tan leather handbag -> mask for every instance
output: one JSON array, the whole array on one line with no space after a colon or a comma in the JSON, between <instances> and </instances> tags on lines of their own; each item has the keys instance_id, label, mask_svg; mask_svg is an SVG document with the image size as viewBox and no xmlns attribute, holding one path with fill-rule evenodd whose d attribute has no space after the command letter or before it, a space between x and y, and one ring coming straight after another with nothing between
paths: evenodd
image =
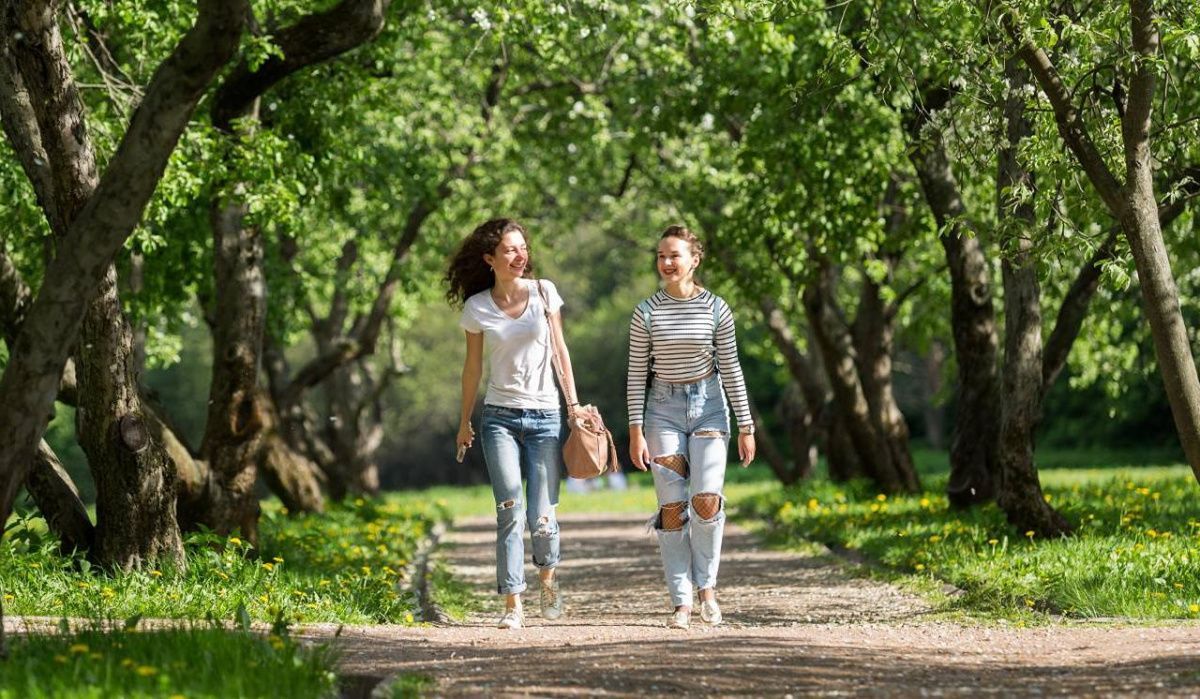
<instances>
[{"instance_id":1,"label":"tan leather handbag","mask_svg":"<svg viewBox=\"0 0 1200 699\"><path fill-rule=\"evenodd\" d=\"M580 407L577 401L573 401L567 387L562 368L558 360L561 351L565 356L565 349L560 344L551 322L548 298L539 279L537 284L547 322L551 346L551 359L567 404L569 434L563 445L563 456L568 476L579 479L586 479L621 470L618 455L611 433L605 426L598 410L590 405Z\"/></svg>"}]
</instances>

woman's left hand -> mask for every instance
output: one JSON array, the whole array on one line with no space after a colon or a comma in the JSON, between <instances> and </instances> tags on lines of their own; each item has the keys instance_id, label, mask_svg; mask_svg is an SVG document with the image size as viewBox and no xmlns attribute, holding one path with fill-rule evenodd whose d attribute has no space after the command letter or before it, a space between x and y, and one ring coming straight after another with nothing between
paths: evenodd
<instances>
[{"instance_id":1,"label":"woman's left hand","mask_svg":"<svg viewBox=\"0 0 1200 699\"><path fill-rule=\"evenodd\" d=\"M743 468L747 467L754 459L756 452L756 444L754 434L739 433L738 438L738 451L741 464Z\"/></svg>"}]
</instances>

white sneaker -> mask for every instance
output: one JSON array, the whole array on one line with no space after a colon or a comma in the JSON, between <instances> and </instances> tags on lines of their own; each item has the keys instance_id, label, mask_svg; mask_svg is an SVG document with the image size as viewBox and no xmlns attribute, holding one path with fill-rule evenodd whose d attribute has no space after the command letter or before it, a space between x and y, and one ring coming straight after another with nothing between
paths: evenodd
<instances>
[{"instance_id":1,"label":"white sneaker","mask_svg":"<svg viewBox=\"0 0 1200 699\"><path fill-rule=\"evenodd\" d=\"M667 625L669 628L682 629L688 629L690 625L690 611L686 610L678 610L673 612Z\"/></svg>"},{"instance_id":2,"label":"white sneaker","mask_svg":"<svg viewBox=\"0 0 1200 699\"><path fill-rule=\"evenodd\" d=\"M700 607L700 615L702 620L708 624L714 626L721 624L723 620L721 611L715 599L702 601Z\"/></svg>"},{"instance_id":3,"label":"white sneaker","mask_svg":"<svg viewBox=\"0 0 1200 699\"><path fill-rule=\"evenodd\" d=\"M540 593L540 599L541 615L544 619L551 620L556 620L562 618L564 611L564 607L562 598L559 589L559 583L556 576L549 585L542 583Z\"/></svg>"},{"instance_id":4,"label":"white sneaker","mask_svg":"<svg viewBox=\"0 0 1200 699\"><path fill-rule=\"evenodd\" d=\"M505 629L519 629L524 627L523 610L519 607L507 609L497 625L498 628Z\"/></svg>"}]
</instances>

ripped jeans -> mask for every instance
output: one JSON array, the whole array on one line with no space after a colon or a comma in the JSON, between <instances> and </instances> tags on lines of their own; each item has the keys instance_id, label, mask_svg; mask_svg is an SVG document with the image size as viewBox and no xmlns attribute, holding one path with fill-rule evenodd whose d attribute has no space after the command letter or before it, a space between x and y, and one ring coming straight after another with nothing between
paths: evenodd
<instances>
[{"instance_id":1,"label":"ripped jeans","mask_svg":"<svg viewBox=\"0 0 1200 699\"><path fill-rule=\"evenodd\" d=\"M496 552L497 593L502 594L518 594L526 589L524 563L524 533L527 521L531 531L533 562L538 568L555 568L559 562L559 529L555 514L559 496L560 473L562 469L562 440L564 427L559 409L521 409L484 404L480 430L483 450L497 508L497 539ZM521 489L523 475L527 483L523 500Z\"/></svg>"},{"instance_id":2,"label":"ripped jeans","mask_svg":"<svg viewBox=\"0 0 1200 699\"><path fill-rule=\"evenodd\" d=\"M666 581L673 606L692 606L693 589L715 589L725 520L723 486L727 461L730 424L727 404L718 374L714 374L693 383L673 384L655 380L651 384L643 428L651 456L651 467L659 508L653 520L657 532Z\"/></svg>"}]
</instances>

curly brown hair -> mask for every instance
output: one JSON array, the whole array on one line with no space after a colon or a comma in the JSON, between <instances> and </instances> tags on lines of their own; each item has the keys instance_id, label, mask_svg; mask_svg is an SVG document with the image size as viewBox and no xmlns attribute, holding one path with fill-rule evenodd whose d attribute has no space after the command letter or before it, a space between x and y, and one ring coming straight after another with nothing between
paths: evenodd
<instances>
[{"instance_id":1,"label":"curly brown hair","mask_svg":"<svg viewBox=\"0 0 1200 699\"><path fill-rule=\"evenodd\" d=\"M448 287L446 298L451 305L460 306L471 296L481 291L491 288L495 283L494 274L483 259L483 254L494 254L502 238L510 232L518 232L528 240L528 235L524 226L511 218L498 218L487 221L476 228L462 243L450 262L444 280ZM531 276L534 268L531 256L526 263L525 272Z\"/></svg>"}]
</instances>

